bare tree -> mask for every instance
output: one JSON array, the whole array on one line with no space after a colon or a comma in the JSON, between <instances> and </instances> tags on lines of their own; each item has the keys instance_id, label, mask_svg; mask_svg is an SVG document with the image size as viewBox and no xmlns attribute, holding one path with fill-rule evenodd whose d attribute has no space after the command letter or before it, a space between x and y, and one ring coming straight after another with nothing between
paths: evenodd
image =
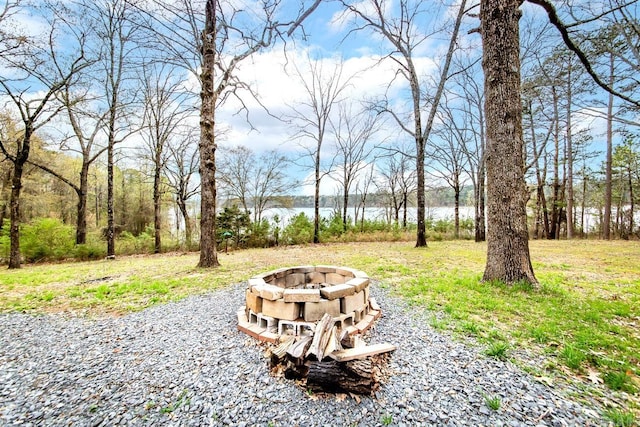
<instances>
[{"instance_id":1,"label":"bare tree","mask_svg":"<svg viewBox=\"0 0 640 427\"><path fill-rule=\"evenodd\" d=\"M258 155L248 147L242 146L238 146L221 150L219 158L218 180L226 191L228 197L238 201L247 214L253 209L253 223L257 225L261 222L264 211L270 207L283 207L282 201L298 184L294 181L289 179L284 172L284 167L289 161L285 156L276 150L270 150Z\"/></svg>"},{"instance_id":2,"label":"bare tree","mask_svg":"<svg viewBox=\"0 0 640 427\"><path fill-rule=\"evenodd\" d=\"M440 115L440 125L436 131L440 141L432 143L425 156L433 161L429 164L428 173L440 181L444 181L454 192L454 236L457 240L460 236L460 196L467 178L466 173L468 157L465 153L468 142L472 139L470 129L465 122L458 123L467 117L460 117L450 104L450 101L445 93Z\"/></svg>"},{"instance_id":3,"label":"bare tree","mask_svg":"<svg viewBox=\"0 0 640 427\"><path fill-rule=\"evenodd\" d=\"M102 133L106 141L107 149L107 224L106 232L107 248L107 258L111 259L115 258L115 239L114 190L114 169L116 145L122 143L125 139L138 130L138 126L132 123L131 107L136 100L137 94L131 83L135 81L133 69L139 64L137 50L140 46L143 27L132 18L136 17L132 3L127 0L101 0L99 1L88 1L83 4L88 18L95 29L97 35L96 48L100 53L100 71L103 78L100 91L104 108Z\"/></svg>"},{"instance_id":4,"label":"bare tree","mask_svg":"<svg viewBox=\"0 0 640 427\"><path fill-rule=\"evenodd\" d=\"M257 164L254 152L246 146L237 146L228 148L221 148L218 158L218 166L217 171L219 176L218 180L226 194L226 198L237 200L240 204L245 212L249 212L250 184L252 180L253 169Z\"/></svg>"},{"instance_id":5,"label":"bare tree","mask_svg":"<svg viewBox=\"0 0 640 427\"><path fill-rule=\"evenodd\" d=\"M200 192L200 185L193 178L196 174L199 168L199 155L197 149L197 137L192 133L186 132L182 135L175 136L168 141L168 150L169 154L165 164L165 174L168 184L173 191L176 203L184 221L185 227L185 245L188 251L192 245L193 227L192 220L189 214L188 201Z\"/></svg>"},{"instance_id":6,"label":"bare tree","mask_svg":"<svg viewBox=\"0 0 640 427\"><path fill-rule=\"evenodd\" d=\"M379 190L386 194L389 199L388 202L393 214L389 219L394 221L396 225L400 224L400 212L403 211L402 222L402 228L407 228L407 214L410 197L416 190L417 186L417 173L415 168L411 167L411 163L414 159L405 154L408 148L402 145L398 145L395 149L389 152L384 156L379 172L383 179L377 183Z\"/></svg>"},{"instance_id":7,"label":"bare tree","mask_svg":"<svg viewBox=\"0 0 640 427\"><path fill-rule=\"evenodd\" d=\"M333 175L342 188L342 219L345 232L347 229L347 211L351 189L362 171L369 165L368 161L374 149L371 140L379 128L378 115L369 109L354 113L352 104L339 104L338 117L336 121L332 121L332 125L337 155L337 163L339 170Z\"/></svg>"},{"instance_id":8,"label":"bare tree","mask_svg":"<svg viewBox=\"0 0 640 427\"><path fill-rule=\"evenodd\" d=\"M405 118L385 104L381 107L383 111L390 113L400 128L415 140L415 153L417 180L417 230L416 247L426 246L426 228L425 183L424 166L425 148L430 136L441 96L446 82L450 75L450 67L457 42L459 29L466 9L466 0L461 1L451 30L448 48L442 65L433 96L428 99L429 108L427 114L424 107L426 99L421 95L424 88L416 67L414 53L430 36L424 32L416 31L426 14L432 14L431 3L421 1L401 0L398 6L398 16L391 16L392 8L385 0L369 0L364 2L354 3L342 0L347 10L356 17L356 30L368 28L384 37L391 45L393 50L386 56L397 64L399 75L406 80L410 87L412 109L411 107L412 124L407 126ZM424 127L422 120L424 114L428 115Z\"/></svg>"},{"instance_id":9,"label":"bare tree","mask_svg":"<svg viewBox=\"0 0 640 427\"><path fill-rule=\"evenodd\" d=\"M484 106L484 89L481 83L474 75L475 66L478 62L474 60L472 64L462 64L458 67L464 70L455 78L462 101L458 108L464 122L461 126L461 130L467 135L466 139L461 140L463 152L466 158L467 172L474 188L475 236L475 242L481 242L486 240L485 214L485 129Z\"/></svg>"},{"instance_id":10,"label":"bare tree","mask_svg":"<svg viewBox=\"0 0 640 427\"><path fill-rule=\"evenodd\" d=\"M290 106L291 113L288 118L295 126L296 132L292 138L298 140L303 140L300 144L305 156L312 159L314 173L313 177L314 189L314 230L313 243L320 243L319 231L320 219L319 213L320 201L320 186L322 178L330 172L333 162L333 158L329 166L323 169L322 156L325 138L330 126L330 119L333 108L342 101L351 78L343 75L343 62L338 62L333 69L325 70L325 63L321 60L315 61L308 57L309 70L303 70L294 64L295 74L303 84L305 98L295 105Z\"/></svg>"},{"instance_id":11,"label":"bare tree","mask_svg":"<svg viewBox=\"0 0 640 427\"><path fill-rule=\"evenodd\" d=\"M161 250L161 222L162 176L167 160L167 147L171 138L177 136L180 127L190 111L185 104L185 94L182 89L182 76L177 75L177 69L166 64L151 64L143 67L141 78L143 87L144 119L143 137L145 142L145 156L153 166L154 237L154 252L158 254Z\"/></svg>"},{"instance_id":12,"label":"bare tree","mask_svg":"<svg viewBox=\"0 0 640 427\"><path fill-rule=\"evenodd\" d=\"M0 86L4 95L9 98L8 104L20 119L22 130L20 136L14 141L0 141L0 150L13 164L12 185L10 205L10 246L9 269L20 268L21 260L19 235L20 215L20 198L24 168L30 156L32 139L35 133L53 119L64 108L56 101L56 94L84 68L89 65L84 54L84 37L79 37L76 41L76 50L73 55L65 57L68 47L63 51L58 38L64 36L65 24L51 17L48 33L43 38L47 41L37 40L30 40L19 48L27 50L21 55L7 55L0 57L7 75L0 77Z\"/></svg>"}]
</instances>

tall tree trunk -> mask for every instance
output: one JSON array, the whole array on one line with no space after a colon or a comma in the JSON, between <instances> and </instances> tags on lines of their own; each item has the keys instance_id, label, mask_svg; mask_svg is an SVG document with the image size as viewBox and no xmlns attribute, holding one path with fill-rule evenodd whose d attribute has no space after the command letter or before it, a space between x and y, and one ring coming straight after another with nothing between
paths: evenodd
<instances>
[{"instance_id":1,"label":"tall tree trunk","mask_svg":"<svg viewBox=\"0 0 640 427\"><path fill-rule=\"evenodd\" d=\"M416 149L416 173L417 195L417 230L416 243L415 247L427 247L426 236L426 225L425 221L426 211L424 162L425 158L425 147L426 141L422 133L420 88L417 74L412 59L409 57L407 61L409 70L409 77L413 100L414 130ZM398 215L396 211L396 224L398 221ZM432 106L432 109L437 107Z\"/></svg>"},{"instance_id":2,"label":"tall tree trunk","mask_svg":"<svg viewBox=\"0 0 640 427\"><path fill-rule=\"evenodd\" d=\"M629 211L628 215L629 221L629 231L628 235L629 237L633 235L634 221L634 209L635 205L634 202L633 179L633 171L630 164L627 170L628 177L627 175L628 181L627 183L629 187Z\"/></svg>"},{"instance_id":3,"label":"tall tree trunk","mask_svg":"<svg viewBox=\"0 0 640 427\"><path fill-rule=\"evenodd\" d=\"M114 160L115 128L115 112L111 113L109 128L109 136L107 154L107 230L106 234L107 244L107 258L111 259L115 258L115 230L114 207ZM115 108L116 103L113 101L111 108Z\"/></svg>"},{"instance_id":4,"label":"tall tree trunk","mask_svg":"<svg viewBox=\"0 0 640 427\"><path fill-rule=\"evenodd\" d=\"M460 209L460 186L457 182L454 188L454 238L459 240L460 234L460 217L459 213Z\"/></svg>"},{"instance_id":5,"label":"tall tree trunk","mask_svg":"<svg viewBox=\"0 0 640 427\"><path fill-rule=\"evenodd\" d=\"M613 104L614 100L613 96L610 92L608 101L607 114L606 152L605 171L605 189L604 212L602 227L603 227L603 240L610 240L611 220L612 194L612 164L613 142ZM612 53L610 56L610 84L612 87L614 80L614 57Z\"/></svg>"},{"instance_id":6,"label":"tall tree trunk","mask_svg":"<svg viewBox=\"0 0 640 427\"><path fill-rule=\"evenodd\" d=\"M485 175L484 160L481 165L478 166L477 177L477 188L475 198L475 242L482 242L486 240L485 215Z\"/></svg>"},{"instance_id":7,"label":"tall tree trunk","mask_svg":"<svg viewBox=\"0 0 640 427\"><path fill-rule=\"evenodd\" d=\"M18 151L14 163L10 203L10 251L8 269L18 269L21 267L20 236L19 228L20 224L20 197L22 185L22 178L24 167L29 155L30 147L30 140L32 133L31 129L27 127L23 138L22 145Z\"/></svg>"},{"instance_id":8,"label":"tall tree trunk","mask_svg":"<svg viewBox=\"0 0 640 427\"><path fill-rule=\"evenodd\" d=\"M320 218L319 214L320 194L320 184L321 180L320 171L320 160L321 138L320 136L316 153L315 160L315 176L314 199L314 228L313 243L320 243Z\"/></svg>"},{"instance_id":9,"label":"tall tree trunk","mask_svg":"<svg viewBox=\"0 0 640 427\"><path fill-rule=\"evenodd\" d=\"M154 253L161 253L161 189L161 185L162 153L162 145L158 144L155 151L153 195L154 211ZM159 142L160 138L157 139Z\"/></svg>"},{"instance_id":10,"label":"tall tree trunk","mask_svg":"<svg viewBox=\"0 0 640 427\"><path fill-rule=\"evenodd\" d=\"M425 189L424 152L425 141L420 135L420 138L416 138L416 143L417 149L416 153L417 157L416 161L417 175L417 238L415 247L427 247L426 236L426 208ZM417 114L420 114L419 109Z\"/></svg>"},{"instance_id":11,"label":"tall tree trunk","mask_svg":"<svg viewBox=\"0 0 640 427\"><path fill-rule=\"evenodd\" d=\"M345 183L343 197L343 216L342 214L343 222L343 229L345 233L347 230L347 213L349 197L347 185ZM348 180L345 179L344 183Z\"/></svg>"},{"instance_id":12,"label":"tall tree trunk","mask_svg":"<svg viewBox=\"0 0 640 427\"><path fill-rule=\"evenodd\" d=\"M522 106L520 96L519 19L521 15L519 8L520 0L481 0L481 31L483 46L483 66L486 92L485 113L487 128L486 156L487 176L487 215L488 219L487 242L487 261L483 281L499 280L508 283L523 282L537 284L531 263L528 242L526 206L527 196L524 178L522 123Z\"/></svg>"},{"instance_id":13,"label":"tall tree trunk","mask_svg":"<svg viewBox=\"0 0 640 427\"><path fill-rule=\"evenodd\" d=\"M216 188L215 173L216 169L215 160L216 145L214 133L215 119L215 108L217 95L214 89L216 18L215 0L207 0L205 14L206 14L205 27L202 37L203 60L202 64L201 83L202 88L201 95L200 129L201 133L199 142L201 186L201 230L199 267L218 267L219 263L217 255L216 232Z\"/></svg>"},{"instance_id":14,"label":"tall tree trunk","mask_svg":"<svg viewBox=\"0 0 640 427\"><path fill-rule=\"evenodd\" d=\"M3 200L0 203L0 231L4 225L4 220L9 212L10 197L11 197L9 189L12 182L13 173L12 170L7 170L6 174L3 177L2 183L2 187L0 191L0 200Z\"/></svg>"},{"instance_id":15,"label":"tall tree trunk","mask_svg":"<svg viewBox=\"0 0 640 427\"><path fill-rule=\"evenodd\" d=\"M87 228L87 206L88 184L88 179L89 163L83 161L80 174L80 184L77 191L78 201L77 205L76 234L76 244L86 244Z\"/></svg>"},{"instance_id":16,"label":"tall tree trunk","mask_svg":"<svg viewBox=\"0 0 640 427\"><path fill-rule=\"evenodd\" d=\"M561 201L559 196L560 192L559 163L560 152L559 141L560 137L558 103L558 94L555 86L552 87L553 99L554 123L553 125L555 129L554 136L553 177L552 200L551 225L550 232L547 237L549 239L558 239L559 235L560 221L561 223L559 210Z\"/></svg>"},{"instance_id":17,"label":"tall tree trunk","mask_svg":"<svg viewBox=\"0 0 640 427\"><path fill-rule=\"evenodd\" d=\"M573 219L574 211L573 171L573 161L572 128L571 116L572 112L572 100L571 59L568 63L567 86L567 115L566 144L567 180L566 213L567 239L572 239L574 235L574 223Z\"/></svg>"}]
</instances>

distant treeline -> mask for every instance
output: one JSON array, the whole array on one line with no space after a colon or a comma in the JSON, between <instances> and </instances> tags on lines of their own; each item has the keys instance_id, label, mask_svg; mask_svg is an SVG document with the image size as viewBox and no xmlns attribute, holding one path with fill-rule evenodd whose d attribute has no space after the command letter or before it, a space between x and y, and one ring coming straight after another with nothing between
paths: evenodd
<instances>
[{"instance_id":1,"label":"distant treeline","mask_svg":"<svg viewBox=\"0 0 640 427\"><path fill-rule=\"evenodd\" d=\"M454 207L454 191L449 187L430 188L426 192L426 202L427 206L438 207ZM314 199L313 195L300 195L298 196L287 196L286 201L281 200L286 207L307 208L314 208ZM366 195L366 207L385 207L389 205L389 194L380 192ZM342 206L343 195L321 195L319 202L321 208L332 208ZM473 206L473 188L464 188L461 193L461 205ZM352 207L362 204L362 194L351 194L349 197L349 206ZM410 206L415 208L415 194L410 199Z\"/></svg>"}]
</instances>

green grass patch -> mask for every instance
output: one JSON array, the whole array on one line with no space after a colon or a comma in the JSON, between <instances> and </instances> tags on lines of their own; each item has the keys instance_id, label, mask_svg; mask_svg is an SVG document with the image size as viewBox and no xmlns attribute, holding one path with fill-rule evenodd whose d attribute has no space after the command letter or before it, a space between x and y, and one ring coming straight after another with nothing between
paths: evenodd
<instances>
[{"instance_id":1,"label":"green grass patch","mask_svg":"<svg viewBox=\"0 0 640 427\"><path fill-rule=\"evenodd\" d=\"M574 380L586 384L585 373L596 370L609 392L627 392L637 400L640 371L640 334L640 263L631 261L640 259L639 242L605 241L545 241L530 241L534 270L539 281L538 289L522 284L485 283L481 281L486 257L486 245L467 241L429 242L428 248L415 248L412 242L357 242L236 251L219 255L222 266L214 269L198 269L198 254L172 254L120 257L115 260L52 264L28 265L19 270L0 270L0 311L60 312L65 311L93 314L124 313L202 293L245 280L255 274L286 266L314 264L345 265L363 270L392 293L416 307L434 311L427 322L436 329L472 336L488 348L501 345L526 350L544 357L546 361L539 367L540 375L573 375Z\"/></svg>"},{"instance_id":2,"label":"green grass patch","mask_svg":"<svg viewBox=\"0 0 640 427\"><path fill-rule=\"evenodd\" d=\"M617 409L609 409L604 412L605 417L611 421L615 427L631 427L635 426L635 415L631 412L621 410Z\"/></svg>"}]
</instances>

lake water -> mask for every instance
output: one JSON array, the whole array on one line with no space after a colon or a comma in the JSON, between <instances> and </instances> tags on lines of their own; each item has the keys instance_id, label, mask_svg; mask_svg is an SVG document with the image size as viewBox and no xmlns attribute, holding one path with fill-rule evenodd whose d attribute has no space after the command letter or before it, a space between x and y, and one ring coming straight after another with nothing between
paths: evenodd
<instances>
[{"instance_id":1,"label":"lake water","mask_svg":"<svg viewBox=\"0 0 640 427\"><path fill-rule=\"evenodd\" d=\"M314 217L314 208L293 208L289 209L279 208L272 209L268 209L263 213L263 217L272 220L275 215L280 216L280 225L286 225L289 219L303 212L309 219ZM426 217L434 220L443 219L454 219L454 207L430 207L426 209ZM381 207L367 207L365 210L365 218L371 220L378 220L387 221L394 216L391 210ZM460 207L460 219L467 218L474 219L474 208L468 206ZM413 207L407 210L407 221L413 223L417 223L417 209ZM324 218L330 218L334 212L334 208L320 208L320 216ZM355 212L353 207L348 209L347 214L352 220L355 216ZM401 222L402 220L403 210L399 214Z\"/></svg>"}]
</instances>

